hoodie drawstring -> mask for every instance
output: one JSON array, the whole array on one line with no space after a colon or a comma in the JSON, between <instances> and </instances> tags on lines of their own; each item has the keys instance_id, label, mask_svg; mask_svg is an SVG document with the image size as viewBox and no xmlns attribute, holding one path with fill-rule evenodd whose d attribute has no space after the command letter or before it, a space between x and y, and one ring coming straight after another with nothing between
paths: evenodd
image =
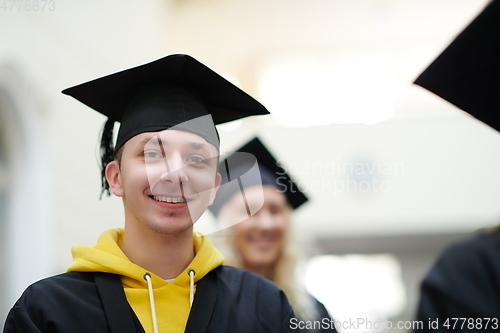
<instances>
[{"instance_id":1,"label":"hoodie drawstring","mask_svg":"<svg viewBox=\"0 0 500 333\"><path fill-rule=\"evenodd\" d=\"M191 269L188 272L189 277L190 275L190 306L191 308L194 300L194 277L196 273L195 270Z\"/></svg>"},{"instance_id":2,"label":"hoodie drawstring","mask_svg":"<svg viewBox=\"0 0 500 333\"><path fill-rule=\"evenodd\" d=\"M154 333L158 333L158 328L156 314L156 310L155 306L153 289L152 285L151 276L149 273L145 273L143 277L147 281L150 303L152 317L153 327L153 331Z\"/></svg>"},{"instance_id":3,"label":"hoodie drawstring","mask_svg":"<svg viewBox=\"0 0 500 333\"><path fill-rule=\"evenodd\" d=\"M148 272L143 275L143 278L147 281L150 304L152 319L153 327L153 331L154 333L158 333L158 328L155 305L153 289L152 283L151 276ZM194 277L196 273L195 270L191 269L187 272L190 278L190 306L191 308L194 300Z\"/></svg>"}]
</instances>

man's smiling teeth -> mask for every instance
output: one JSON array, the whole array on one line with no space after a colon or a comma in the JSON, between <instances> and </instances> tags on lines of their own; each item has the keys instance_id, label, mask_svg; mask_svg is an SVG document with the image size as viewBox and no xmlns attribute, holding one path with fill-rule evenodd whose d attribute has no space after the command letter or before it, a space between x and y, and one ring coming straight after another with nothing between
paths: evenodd
<instances>
[{"instance_id":1,"label":"man's smiling teeth","mask_svg":"<svg viewBox=\"0 0 500 333\"><path fill-rule=\"evenodd\" d=\"M184 198L174 198L162 196L152 196L153 199L157 201L172 203L186 203L188 200Z\"/></svg>"}]
</instances>

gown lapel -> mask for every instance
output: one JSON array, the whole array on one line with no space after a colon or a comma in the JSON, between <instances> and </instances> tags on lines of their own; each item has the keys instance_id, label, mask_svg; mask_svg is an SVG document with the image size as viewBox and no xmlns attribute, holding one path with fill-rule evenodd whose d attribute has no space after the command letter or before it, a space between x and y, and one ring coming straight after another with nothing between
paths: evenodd
<instances>
[{"instance_id":1,"label":"gown lapel","mask_svg":"<svg viewBox=\"0 0 500 333\"><path fill-rule=\"evenodd\" d=\"M187 322L185 333L194 333L207 332L215 306L218 293L218 283L217 268L208 273L207 275L197 282L196 292L192 307Z\"/></svg>"},{"instance_id":2,"label":"gown lapel","mask_svg":"<svg viewBox=\"0 0 500 333\"><path fill-rule=\"evenodd\" d=\"M93 273L96 286L101 299L110 330L111 333L145 333L145 332L135 314L126 299L125 293L122 286L120 276L113 274L103 273L99 273Z\"/></svg>"}]
</instances>

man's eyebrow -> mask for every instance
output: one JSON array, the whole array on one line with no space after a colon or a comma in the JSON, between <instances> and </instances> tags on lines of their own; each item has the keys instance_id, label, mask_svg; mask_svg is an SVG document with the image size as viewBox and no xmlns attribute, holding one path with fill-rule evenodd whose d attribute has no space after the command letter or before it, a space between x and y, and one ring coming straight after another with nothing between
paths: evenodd
<instances>
[{"instance_id":1,"label":"man's eyebrow","mask_svg":"<svg viewBox=\"0 0 500 333\"><path fill-rule=\"evenodd\" d=\"M152 144L158 146L163 143L161 139L158 135L153 135L146 137L137 143L138 148L139 147L143 147L147 144ZM188 144L191 149L198 150L206 150L210 151L210 148L208 143L200 142L189 142Z\"/></svg>"},{"instance_id":2,"label":"man's eyebrow","mask_svg":"<svg viewBox=\"0 0 500 333\"><path fill-rule=\"evenodd\" d=\"M143 147L147 144L151 144L158 145L160 144L159 137L158 139L157 135L154 135L146 137L137 143L138 148L139 147Z\"/></svg>"},{"instance_id":3,"label":"man's eyebrow","mask_svg":"<svg viewBox=\"0 0 500 333\"><path fill-rule=\"evenodd\" d=\"M190 142L189 145L192 149L199 150L210 150L209 145L207 143L199 142Z\"/></svg>"}]
</instances>

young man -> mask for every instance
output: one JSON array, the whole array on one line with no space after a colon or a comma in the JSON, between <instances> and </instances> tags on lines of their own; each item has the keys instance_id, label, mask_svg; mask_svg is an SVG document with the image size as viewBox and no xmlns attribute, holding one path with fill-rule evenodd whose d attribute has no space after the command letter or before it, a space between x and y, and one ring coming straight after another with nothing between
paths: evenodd
<instances>
[{"instance_id":1,"label":"young man","mask_svg":"<svg viewBox=\"0 0 500 333\"><path fill-rule=\"evenodd\" d=\"M269 113L262 105L199 62L187 55L172 55L148 64L103 77L62 91L109 117L101 140L103 189L122 198L125 211L125 228L104 232L94 247L78 245L72 248L74 260L66 273L37 282L27 289L9 313L4 332L243 332L290 332L291 308L283 293L273 284L254 274L222 265L223 258L206 237L193 234L193 224L213 201L221 180L217 171L219 151L218 135L214 125L248 116ZM121 125L114 147L112 129L115 121L120 121Z\"/></svg>"}]
</instances>

